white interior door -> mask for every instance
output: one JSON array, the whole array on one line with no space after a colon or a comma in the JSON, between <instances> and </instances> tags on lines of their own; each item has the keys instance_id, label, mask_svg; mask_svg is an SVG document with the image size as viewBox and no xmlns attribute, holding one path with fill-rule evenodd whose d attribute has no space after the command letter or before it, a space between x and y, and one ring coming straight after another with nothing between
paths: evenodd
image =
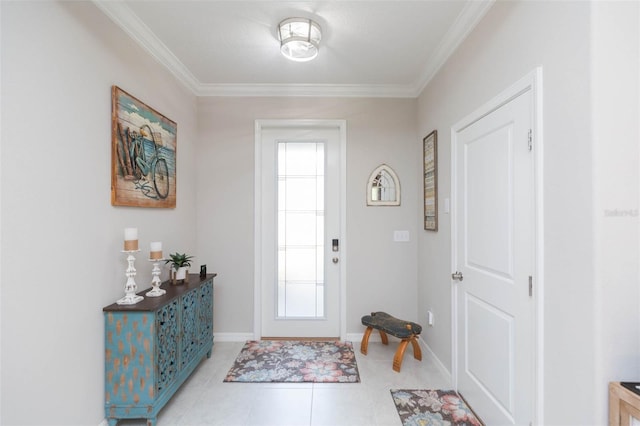
<instances>
[{"instance_id":1,"label":"white interior door","mask_svg":"<svg viewBox=\"0 0 640 426\"><path fill-rule=\"evenodd\" d=\"M341 231L341 132L339 127L266 127L261 130L261 278L261 337L340 337L342 244Z\"/></svg>"},{"instance_id":2,"label":"white interior door","mask_svg":"<svg viewBox=\"0 0 640 426\"><path fill-rule=\"evenodd\" d=\"M533 420L535 391L534 386L535 368L534 302L530 292L530 280L534 270L534 166L530 142L532 123L532 95L530 89L506 103L478 115L478 119L453 132L453 186L455 207L453 267L461 274L462 280L453 280L456 318L456 370L457 388L487 425L529 424Z\"/></svg>"}]
</instances>

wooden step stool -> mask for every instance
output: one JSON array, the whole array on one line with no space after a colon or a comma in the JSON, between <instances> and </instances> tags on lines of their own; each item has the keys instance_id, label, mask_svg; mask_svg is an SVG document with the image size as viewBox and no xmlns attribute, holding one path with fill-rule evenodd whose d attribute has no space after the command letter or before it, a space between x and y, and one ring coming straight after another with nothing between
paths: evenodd
<instances>
[{"instance_id":1,"label":"wooden step stool","mask_svg":"<svg viewBox=\"0 0 640 426\"><path fill-rule=\"evenodd\" d=\"M361 353L367 355L368 342L373 329L378 329L383 344L388 345L388 340L387 333L402 340L401 341L393 359L393 371L400 372L404 354L408 344L411 343L413 348L414 358L420 361L422 360L421 350L417 339L423 328L416 323L398 319L384 312L372 312L371 315L364 315L361 320L363 325L367 326L361 344Z\"/></svg>"}]
</instances>

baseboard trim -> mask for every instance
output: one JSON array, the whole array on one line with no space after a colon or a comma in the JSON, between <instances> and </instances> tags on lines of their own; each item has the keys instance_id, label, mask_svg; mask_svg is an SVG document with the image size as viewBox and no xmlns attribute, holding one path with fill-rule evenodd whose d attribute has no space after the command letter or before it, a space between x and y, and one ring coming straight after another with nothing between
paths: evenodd
<instances>
[{"instance_id":1,"label":"baseboard trim","mask_svg":"<svg viewBox=\"0 0 640 426\"><path fill-rule=\"evenodd\" d=\"M418 339L419 343L427 354L427 355L438 368L447 378L448 381L453 385L453 379L451 373L442 362L436 355L423 338L419 337Z\"/></svg>"},{"instance_id":2,"label":"baseboard trim","mask_svg":"<svg viewBox=\"0 0 640 426\"><path fill-rule=\"evenodd\" d=\"M362 340L364 333L347 333L346 336L345 341L348 341L354 343L360 343ZM370 337L369 342L381 342L380 338L379 333L372 333Z\"/></svg>"},{"instance_id":3,"label":"baseboard trim","mask_svg":"<svg viewBox=\"0 0 640 426\"><path fill-rule=\"evenodd\" d=\"M344 340L359 344L362 340L364 333L347 333L346 339ZM374 332L370 335L369 342L381 342L380 334L378 332ZM389 341L395 341L399 342L401 340L394 336L387 334Z\"/></svg>"},{"instance_id":4,"label":"baseboard trim","mask_svg":"<svg viewBox=\"0 0 640 426\"><path fill-rule=\"evenodd\" d=\"M214 342L245 342L249 340L255 340L255 337L253 333L214 333Z\"/></svg>"},{"instance_id":5,"label":"baseboard trim","mask_svg":"<svg viewBox=\"0 0 640 426\"><path fill-rule=\"evenodd\" d=\"M450 372L429 346L424 339L419 336L418 341L422 348L426 356L441 372L453 386L452 376ZM346 340L355 343L361 343L364 333L347 333ZM372 333L368 342L382 342L379 333ZM389 335L388 336L389 341L395 341L399 342L401 340L393 336Z\"/></svg>"}]
</instances>

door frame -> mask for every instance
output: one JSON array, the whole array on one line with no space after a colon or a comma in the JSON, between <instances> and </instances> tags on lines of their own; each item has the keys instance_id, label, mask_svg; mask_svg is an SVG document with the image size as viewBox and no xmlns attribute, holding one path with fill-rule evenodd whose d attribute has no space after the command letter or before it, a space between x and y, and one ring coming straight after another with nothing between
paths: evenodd
<instances>
[{"instance_id":1,"label":"door frame","mask_svg":"<svg viewBox=\"0 0 640 426\"><path fill-rule=\"evenodd\" d=\"M457 142L457 133L524 93L531 91L533 104L532 113L533 172L534 186L533 192L534 202L534 269L533 290L534 316L533 320L534 328L534 395L533 422L540 425L544 424L544 235L543 148L543 76L542 67L537 67L514 84L470 114L456 123L451 129L451 193L450 197L451 209L451 273L455 272L457 265L457 219L456 192L457 168L455 151ZM458 377L458 349L457 336L459 328L457 298L457 284L452 280L451 290L452 356L452 381L457 391Z\"/></svg>"},{"instance_id":2,"label":"door frame","mask_svg":"<svg viewBox=\"0 0 640 426\"><path fill-rule=\"evenodd\" d=\"M255 124L254 177L254 308L253 335L255 340L261 339L262 335L262 227L262 133L264 129L280 128L299 129L339 129L340 159L339 171L340 191L339 197L340 205L339 220L341 245L340 254L339 301L339 324L340 340L344 341L346 337L346 291L347 263L346 197L346 120L320 119L256 119Z\"/></svg>"}]
</instances>

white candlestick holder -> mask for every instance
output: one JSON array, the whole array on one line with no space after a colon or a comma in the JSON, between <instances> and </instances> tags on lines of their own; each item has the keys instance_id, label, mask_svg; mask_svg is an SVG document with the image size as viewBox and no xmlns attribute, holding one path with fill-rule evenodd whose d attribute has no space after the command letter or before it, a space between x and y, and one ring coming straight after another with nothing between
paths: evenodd
<instances>
[{"instance_id":1,"label":"white candlestick holder","mask_svg":"<svg viewBox=\"0 0 640 426\"><path fill-rule=\"evenodd\" d=\"M141 251L139 250L124 250L123 252L128 254L127 258L128 266L125 274L127 277L127 281L125 287L125 296L117 301L117 304L122 305L130 305L135 304L143 300L143 296L138 295L136 294L137 286L134 279L136 274L136 270L134 266L135 258L132 254Z\"/></svg>"},{"instance_id":2,"label":"white candlestick holder","mask_svg":"<svg viewBox=\"0 0 640 426\"><path fill-rule=\"evenodd\" d=\"M152 284L152 290L146 293L146 296L151 297L156 297L164 295L166 292L166 290L159 288L161 284L160 275L161 273L160 262L166 259L149 259L150 262L153 262L152 276L153 276L151 284Z\"/></svg>"}]
</instances>

